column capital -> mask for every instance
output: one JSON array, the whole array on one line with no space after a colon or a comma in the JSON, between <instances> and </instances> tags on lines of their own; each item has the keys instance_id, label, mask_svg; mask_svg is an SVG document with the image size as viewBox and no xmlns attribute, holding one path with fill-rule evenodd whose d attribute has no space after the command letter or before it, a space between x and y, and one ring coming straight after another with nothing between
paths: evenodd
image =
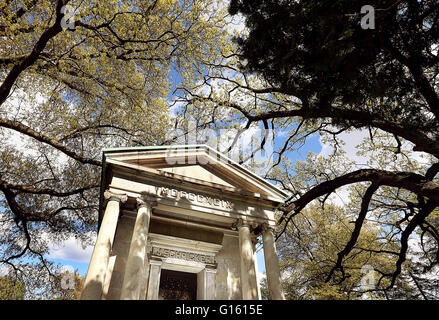
<instances>
[{"instance_id":1,"label":"column capital","mask_svg":"<svg viewBox=\"0 0 439 320\"><path fill-rule=\"evenodd\" d=\"M120 203L124 203L127 201L128 197L126 194L119 194L109 190L106 190L104 193L104 198L109 201L117 201Z\"/></svg>"},{"instance_id":2,"label":"column capital","mask_svg":"<svg viewBox=\"0 0 439 320\"><path fill-rule=\"evenodd\" d=\"M240 218L236 220L237 221L232 224L232 229L239 229L243 227L249 227L250 229L251 225L248 221L247 221L243 219Z\"/></svg>"},{"instance_id":3,"label":"column capital","mask_svg":"<svg viewBox=\"0 0 439 320\"><path fill-rule=\"evenodd\" d=\"M143 207L149 206L152 207L157 206L157 197L155 194L143 192L138 198L136 198L138 208Z\"/></svg>"},{"instance_id":4,"label":"column capital","mask_svg":"<svg viewBox=\"0 0 439 320\"><path fill-rule=\"evenodd\" d=\"M253 232L254 232L258 226L259 225L258 223L254 221L250 221L242 219L243 218L239 218L231 225L231 229L234 230L238 230L243 227L248 227L252 233Z\"/></svg>"},{"instance_id":5,"label":"column capital","mask_svg":"<svg viewBox=\"0 0 439 320\"><path fill-rule=\"evenodd\" d=\"M137 199L136 197L137 207L138 209L143 208L149 208L153 207L157 205L157 201L156 200L152 201L148 201L146 200L142 197L138 197Z\"/></svg>"},{"instance_id":6,"label":"column capital","mask_svg":"<svg viewBox=\"0 0 439 320\"><path fill-rule=\"evenodd\" d=\"M268 232L276 233L278 230L278 226L276 225L271 225L267 223L263 223L261 226L261 228L263 233Z\"/></svg>"}]
</instances>

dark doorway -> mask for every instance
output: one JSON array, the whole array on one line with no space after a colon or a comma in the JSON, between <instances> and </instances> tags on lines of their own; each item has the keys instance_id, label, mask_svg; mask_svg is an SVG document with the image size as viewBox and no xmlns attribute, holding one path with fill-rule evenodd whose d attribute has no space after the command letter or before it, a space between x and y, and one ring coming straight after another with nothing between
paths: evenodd
<instances>
[{"instance_id":1,"label":"dark doorway","mask_svg":"<svg viewBox=\"0 0 439 320\"><path fill-rule=\"evenodd\" d=\"M196 300L197 296L197 273L192 273L182 272L167 270L162 269L160 279L159 296L159 300Z\"/></svg>"}]
</instances>

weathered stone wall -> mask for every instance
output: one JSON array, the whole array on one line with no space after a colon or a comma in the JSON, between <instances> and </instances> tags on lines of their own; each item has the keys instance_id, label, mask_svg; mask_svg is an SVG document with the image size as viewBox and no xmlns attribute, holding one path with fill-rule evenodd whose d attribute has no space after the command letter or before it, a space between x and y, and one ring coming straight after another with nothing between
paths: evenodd
<instances>
[{"instance_id":1,"label":"weathered stone wall","mask_svg":"<svg viewBox=\"0 0 439 320\"><path fill-rule=\"evenodd\" d=\"M189 239L199 241L209 242L210 243L221 244L223 236L222 232L215 231L202 229L194 227L185 226L173 224L156 221L151 221L149 232L154 233L177 237L180 238Z\"/></svg>"}]
</instances>

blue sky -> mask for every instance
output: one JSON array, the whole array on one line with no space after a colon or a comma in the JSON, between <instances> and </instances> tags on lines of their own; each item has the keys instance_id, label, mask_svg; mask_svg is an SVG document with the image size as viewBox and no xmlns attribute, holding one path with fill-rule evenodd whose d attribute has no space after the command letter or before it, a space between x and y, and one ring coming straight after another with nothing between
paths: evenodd
<instances>
[{"instance_id":1,"label":"blue sky","mask_svg":"<svg viewBox=\"0 0 439 320\"><path fill-rule=\"evenodd\" d=\"M63 266L72 266L74 270L76 270L80 275L85 276L88 268L89 263L87 262L79 262L71 260L57 259L50 259L54 262Z\"/></svg>"}]
</instances>

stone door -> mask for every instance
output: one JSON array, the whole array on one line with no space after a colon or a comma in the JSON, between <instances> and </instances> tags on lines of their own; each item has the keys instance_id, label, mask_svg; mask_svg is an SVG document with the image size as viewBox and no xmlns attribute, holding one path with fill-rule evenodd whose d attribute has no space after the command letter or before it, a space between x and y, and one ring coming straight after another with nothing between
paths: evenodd
<instances>
[{"instance_id":1,"label":"stone door","mask_svg":"<svg viewBox=\"0 0 439 320\"><path fill-rule=\"evenodd\" d=\"M181 272L162 269L160 278L159 295L158 300L196 300L197 294L197 274L193 273Z\"/></svg>"}]
</instances>

